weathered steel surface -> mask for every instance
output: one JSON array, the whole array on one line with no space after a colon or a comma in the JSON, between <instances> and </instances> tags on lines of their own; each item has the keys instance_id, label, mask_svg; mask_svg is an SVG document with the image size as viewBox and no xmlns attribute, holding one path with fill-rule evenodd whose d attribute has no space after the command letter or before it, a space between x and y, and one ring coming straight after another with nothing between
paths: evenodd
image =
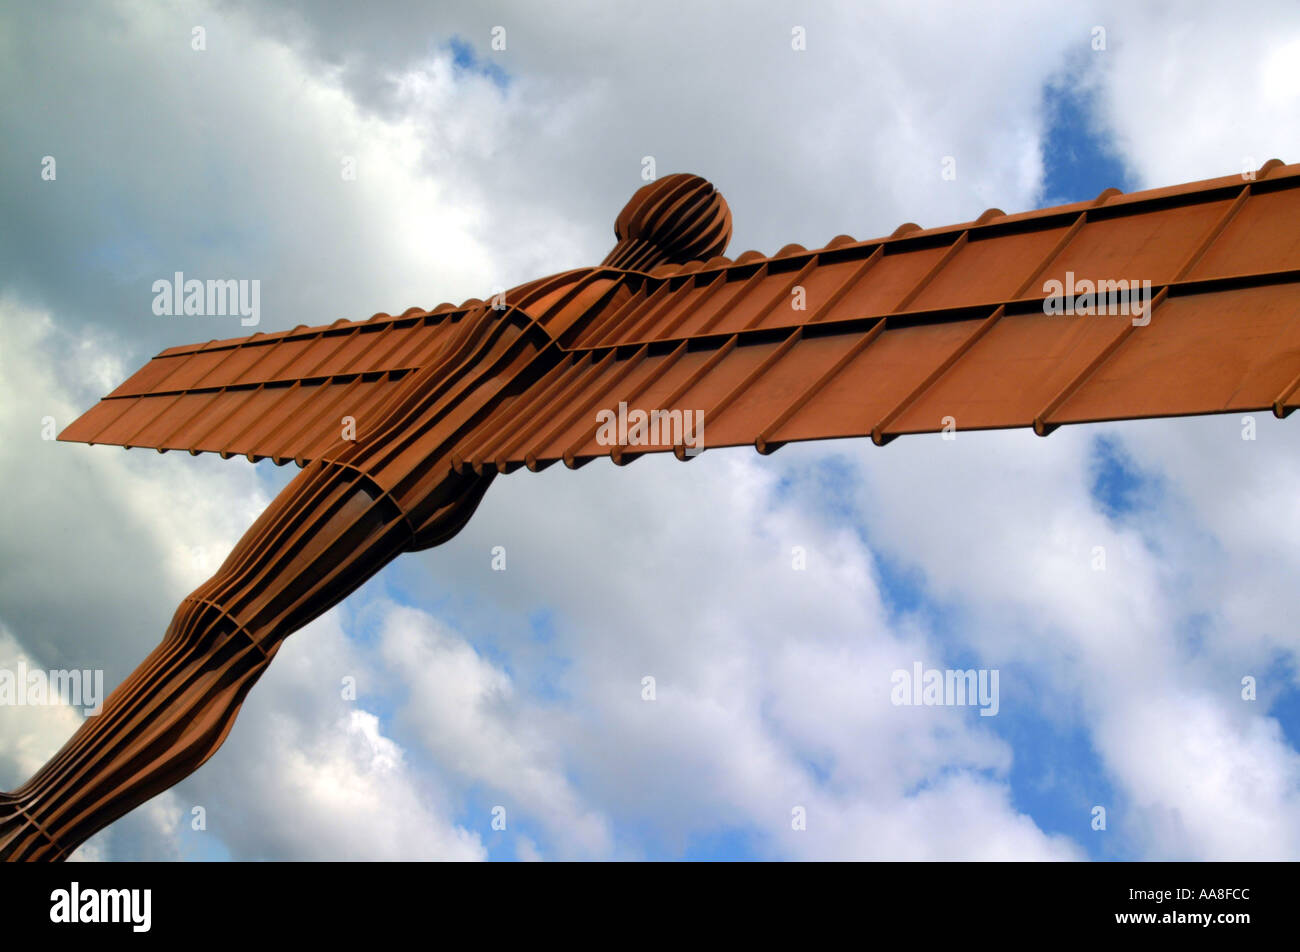
<instances>
[{"instance_id":1,"label":"weathered steel surface","mask_svg":"<svg viewBox=\"0 0 1300 952\"><path fill-rule=\"evenodd\" d=\"M905 224L888 238L862 242L844 236L813 252L792 245L771 256L721 257L731 231L730 210L711 185L695 176L671 175L638 191L617 219L615 248L601 265L531 282L490 303L480 301L166 350L64 431L60 439L293 461L304 468L251 528L214 577L185 599L159 647L34 778L0 800L0 858L63 858L100 828L189 774L213 754L230 729L242 700L287 636L340 600L400 553L439 544L461 529L497 472L610 457L621 464L647 451L692 452L678 437L610 442L597 416L604 410L700 413L702 448L750 444L765 453L794 440L870 435L876 442L936 429L1032 426L1043 435L1064 422L1269 409L1283 417L1300 402L1300 168L1273 161L1248 182L1237 176L1129 195L1109 190L1093 201L1009 216L992 209L973 222L929 231ZM1047 314L1047 282L1150 282L1150 309L1139 316Z\"/></svg>"},{"instance_id":2,"label":"weathered steel surface","mask_svg":"<svg viewBox=\"0 0 1300 952\"><path fill-rule=\"evenodd\" d=\"M947 416L961 429L1032 426L1044 433L1061 423L1257 410L1287 413L1300 403L1300 165L1267 164L1251 182L1235 176L1127 195L1109 189L1096 200L1011 216L992 209L975 222L927 231L904 225L890 238L861 242L843 237L814 252L791 246L772 256L718 257L732 220L720 196L696 176L670 176L640 191L619 217L617 247L601 267L571 272L508 292L505 300L536 319L555 341L558 357L550 375L455 449L455 459L500 468L626 455L626 449L597 443L593 421L602 408L702 410L705 447L751 444L764 451L787 441L870 435L880 444L897 435L938 430ZM479 301L439 308L165 351L61 434L67 440L238 454L304 464L335 441L343 415L364 424ZM1150 283L1151 322L1136 326L1128 315L1045 315L1045 283L1076 281ZM663 248L643 236L665 234Z\"/></svg>"}]
</instances>

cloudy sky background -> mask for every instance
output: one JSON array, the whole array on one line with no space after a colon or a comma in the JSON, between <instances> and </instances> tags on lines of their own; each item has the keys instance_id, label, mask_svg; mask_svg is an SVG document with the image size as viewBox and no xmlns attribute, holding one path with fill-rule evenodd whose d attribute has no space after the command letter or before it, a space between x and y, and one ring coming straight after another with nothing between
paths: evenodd
<instances>
[{"instance_id":1,"label":"cloudy sky background","mask_svg":"<svg viewBox=\"0 0 1300 952\"><path fill-rule=\"evenodd\" d=\"M89 841L86 859L986 858L1133 859L1300 858L1300 438L1295 423L1259 413L1253 442L1235 416L1060 429L1048 439L1012 432L791 446L767 459L745 449L708 452L685 467L670 457L498 478L469 527L446 546L400 559L341 606L291 638L249 698L226 745L198 773ZM1262 1L1245 17L1217 5L1116 3L894 4L463 4L5 4L0 33L0 667L101 668L114 686L157 644L180 598L206 578L296 468L42 441L42 417L64 427L163 346L246 334L236 318L155 317L151 283L173 275L260 279L263 331L460 300L604 257L618 210L641 182L642 159L710 178L736 216L731 252L885 235L905 220L930 226L970 220L991 205L1010 211L1237 172L1273 157L1300 162L1300 6ZM890 672L912 666L999 668L1001 713L890 705ZM0 789L20 784L70 737L80 715L64 708L0 709ZM1241 700L1245 675L1258 678L1258 701ZM492 27L506 27L507 50L490 50ZM492 572L490 550L506 548L507 571ZM43 156L56 157L57 180L40 179ZM791 570L792 546L808 551L806 571ZM792 27L805 27L807 50L791 50ZM657 700L641 700L644 676L656 677ZM1107 809L1106 831L1090 828L1095 805ZM207 830L190 829L193 807L206 809ZM507 830L491 829L493 807L506 808ZM791 830L793 807L806 809L807 830Z\"/></svg>"}]
</instances>

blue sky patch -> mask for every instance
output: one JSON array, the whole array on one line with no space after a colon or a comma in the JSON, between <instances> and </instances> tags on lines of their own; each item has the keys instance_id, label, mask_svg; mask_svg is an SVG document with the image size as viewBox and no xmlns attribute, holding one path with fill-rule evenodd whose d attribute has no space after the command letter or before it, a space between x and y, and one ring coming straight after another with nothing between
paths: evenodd
<instances>
[{"instance_id":1,"label":"blue sky patch","mask_svg":"<svg viewBox=\"0 0 1300 952\"><path fill-rule=\"evenodd\" d=\"M1043 94L1046 123L1043 145L1044 180L1041 192L1044 206L1095 199L1106 188L1115 187L1127 192L1135 186L1119 158L1114 143L1104 137L1097 117L1099 110L1096 93L1079 85L1064 83L1047 85Z\"/></svg>"},{"instance_id":2,"label":"blue sky patch","mask_svg":"<svg viewBox=\"0 0 1300 952\"><path fill-rule=\"evenodd\" d=\"M482 76L493 82L499 89L504 90L510 86L511 78L507 72L498 65L480 58L472 44L456 35L448 42L448 48L452 54L453 68L458 76L466 74Z\"/></svg>"},{"instance_id":3,"label":"blue sky patch","mask_svg":"<svg viewBox=\"0 0 1300 952\"><path fill-rule=\"evenodd\" d=\"M1090 493L1107 517L1113 519L1121 518L1142 508L1151 480L1139 470L1123 447L1122 442L1113 436L1102 435L1093 438L1090 457L1091 477Z\"/></svg>"}]
</instances>

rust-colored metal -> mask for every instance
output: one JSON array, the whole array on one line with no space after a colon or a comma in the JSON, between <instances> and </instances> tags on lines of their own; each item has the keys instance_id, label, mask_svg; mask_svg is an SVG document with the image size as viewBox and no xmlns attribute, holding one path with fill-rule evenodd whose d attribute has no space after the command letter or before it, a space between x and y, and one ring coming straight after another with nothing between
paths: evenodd
<instances>
[{"instance_id":1,"label":"rust-colored metal","mask_svg":"<svg viewBox=\"0 0 1300 952\"><path fill-rule=\"evenodd\" d=\"M63 859L91 834L195 770L221 745L247 692L288 635L339 601L400 553L439 544L464 526L495 474L563 462L574 468L603 455L623 464L644 453L672 451L685 460L698 449L749 444L766 454L791 441L867 435L880 445L908 432L1029 426L1044 435L1063 423L1260 410L1287 416L1300 402L1300 166L1270 161L1250 180L1235 176L1127 195L1109 189L1095 200L1011 216L992 208L973 222L928 231L906 224L889 237L862 242L842 235L820 249L721 257L731 232L731 211L712 185L697 176L670 175L640 189L616 219L616 246L601 265L530 282L489 303L479 301L165 350L65 430L59 439L292 461L304 468L258 519L215 576L182 602L161 644L34 778L0 800L0 856L9 859ZM1128 314L1063 316L1046 313L1047 282L1149 281L1147 321ZM617 410L633 420L637 411L698 411L706 425L694 445L632 425L612 442L600 414Z\"/></svg>"}]
</instances>

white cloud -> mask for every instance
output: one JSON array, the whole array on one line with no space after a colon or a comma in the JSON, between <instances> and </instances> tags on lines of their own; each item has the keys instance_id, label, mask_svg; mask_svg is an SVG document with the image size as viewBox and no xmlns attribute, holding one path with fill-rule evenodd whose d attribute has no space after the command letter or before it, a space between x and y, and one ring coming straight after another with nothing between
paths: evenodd
<instances>
[{"instance_id":1,"label":"white cloud","mask_svg":"<svg viewBox=\"0 0 1300 952\"><path fill-rule=\"evenodd\" d=\"M562 854L597 856L607 853L612 846L607 821L583 802L563 773L563 761L543 728L547 720L535 706L518 703L510 677L480 657L468 643L423 612L395 607L387 615L380 638L383 658L399 673L408 698L401 716L412 724L426 751L444 768L471 782L484 783L506 797L506 817L516 810L543 823Z\"/></svg>"},{"instance_id":2,"label":"white cloud","mask_svg":"<svg viewBox=\"0 0 1300 952\"><path fill-rule=\"evenodd\" d=\"M1265 19L1247 23L1229 9L1214 3L1196 2L1171 17L1169 8L1121 3L1099 4L1098 17L1108 28L1110 51L1099 55L1102 71L1103 116L1119 141L1120 151L1144 187L1156 187L1241 172L1247 158L1256 168L1272 157L1288 162L1300 161L1300 129L1287 119L1300 111L1300 83L1297 79L1300 43L1300 8L1285 2L1263 4L1256 12Z\"/></svg>"},{"instance_id":3,"label":"white cloud","mask_svg":"<svg viewBox=\"0 0 1300 952\"><path fill-rule=\"evenodd\" d=\"M942 666L945 652L914 623L889 620L878 595L870 555L851 534L824 522L799 484L784 505L774 495L778 472L745 453L717 453L682 467L672 459L648 459L625 471L600 463L579 471L508 477L516 491L491 495L456 545L421 556L431 576L452 590L485 587L491 545L505 544L509 568L493 584L493 606L466 614L477 634L524 668L535 655L528 630L500 631L501 621L541 605L554 611L556 635L543 653L565 660L555 688L562 700L530 711L525 720L543 726L591 802L603 805L622 849L621 830L654 830L653 842L670 853L722 829L753 832L757 850L770 855L915 858L939 853L967 858L1001 856L1013 842L1033 856L1075 857L1078 849L1042 833L1011 805L1005 784L1012 753L971 710L900 708L889 704L890 673L919 659ZM427 714L428 735L471 749L475 736L495 749L494 730L477 723L462 742L458 723L479 707L460 696L482 697L484 676L465 671L444 694L445 712ZM923 823L938 812L967 810L957 802L970 788L987 791L978 800L981 823L941 843L931 840ZM819 821L791 837L790 810L803 804ZM796 541L808 550L809 571L792 570L789 549ZM898 836L886 842L873 837L877 822L892 825ZM656 700L643 700L642 677L655 677ZM440 755L443 764L470 754ZM481 762L499 755L474 752Z\"/></svg>"}]
</instances>

